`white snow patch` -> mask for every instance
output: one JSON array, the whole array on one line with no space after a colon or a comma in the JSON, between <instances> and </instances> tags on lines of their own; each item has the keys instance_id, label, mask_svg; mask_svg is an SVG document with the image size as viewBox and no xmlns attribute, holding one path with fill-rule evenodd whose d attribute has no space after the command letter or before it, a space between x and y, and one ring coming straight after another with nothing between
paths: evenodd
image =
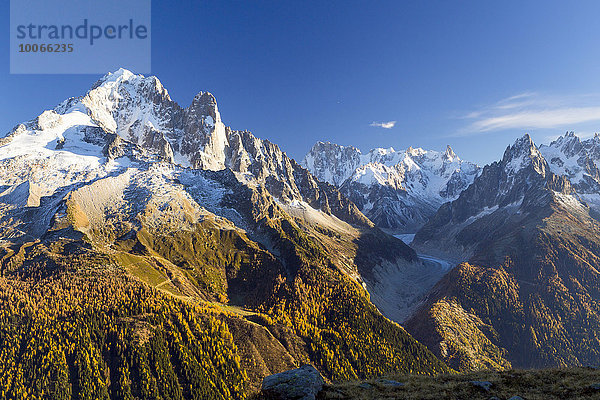
<instances>
[{"instance_id":1,"label":"white snow patch","mask_svg":"<svg viewBox=\"0 0 600 400\"><path fill-rule=\"evenodd\" d=\"M581 201L574 196L557 192L554 192L554 194L559 201L567 207L579 212L585 212L586 210L585 206L583 205Z\"/></svg>"}]
</instances>

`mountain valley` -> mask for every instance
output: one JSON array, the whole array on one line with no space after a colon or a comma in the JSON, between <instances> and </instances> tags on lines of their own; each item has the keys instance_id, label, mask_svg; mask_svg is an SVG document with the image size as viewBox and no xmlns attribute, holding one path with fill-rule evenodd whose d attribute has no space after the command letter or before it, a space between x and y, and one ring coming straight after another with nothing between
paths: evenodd
<instances>
[{"instance_id":1,"label":"mountain valley","mask_svg":"<svg viewBox=\"0 0 600 400\"><path fill-rule=\"evenodd\" d=\"M6 398L141 398L166 399L245 398L257 391L263 377L310 363L331 383L375 378L386 374L431 375L487 369L566 367L594 364L598 358L600 322L600 136L582 140L570 132L539 148L527 134L506 149L502 159L484 167L460 159L449 146L444 152L411 148L400 151L378 148L363 154L355 147L318 142L299 164L274 143L224 125L214 95L201 91L187 108L177 104L156 77L144 77L122 69L101 78L84 96L71 98L29 122L18 125L0 141L0 393Z\"/></svg>"}]
</instances>

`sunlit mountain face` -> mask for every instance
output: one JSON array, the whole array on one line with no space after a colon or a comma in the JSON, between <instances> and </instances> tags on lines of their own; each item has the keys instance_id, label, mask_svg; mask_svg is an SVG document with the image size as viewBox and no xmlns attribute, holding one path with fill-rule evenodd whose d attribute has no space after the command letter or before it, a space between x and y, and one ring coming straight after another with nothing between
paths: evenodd
<instances>
[{"instance_id":1,"label":"sunlit mountain face","mask_svg":"<svg viewBox=\"0 0 600 400\"><path fill-rule=\"evenodd\" d=\"M214 95L201 91L185 109L173 101L158 79L121 70L103 77L85 95L69 99L31 121L16 126L0 143L0 226L2 249L0 288L0 357L4 370L0 378L0 391L13 399L26 393L47 394L49 398L242 398L256 390L264 376L312 362L327 379L349 380L397 371L432 374L450 369L397 324L384 317L372 302L366 289L386 278L379 272L387 269L417 285L419 268L428 267L409 246L380 230L335 186L322 182L271 143L245 131L235 131L224 125ZM401 298L410 302L422 296L434 281Z\"/></svg>"},{"instance_id":2,"label":"sunlit mountain face","mask_svg":"<svg viewBox=\"0 0 600 400\"><path fill-rule=\"evenodd\" d=\"M470 187L461 193L457 200L445 204L416 235L413 244L420 252L428 249L463 262L442 279L431 292L428 299L406 324L408 330L451 366L458 369L566 366L593 364L597 358L598 340L595 334L599 323L598 297L600 293L600 276L597 269L600 237L595 198L599 193L593 189L597 178L594 139L582 143L570 133L547 146L537 147L527 134L505 150L502 160L486 166Z\"/></svg>"}]
</instances>

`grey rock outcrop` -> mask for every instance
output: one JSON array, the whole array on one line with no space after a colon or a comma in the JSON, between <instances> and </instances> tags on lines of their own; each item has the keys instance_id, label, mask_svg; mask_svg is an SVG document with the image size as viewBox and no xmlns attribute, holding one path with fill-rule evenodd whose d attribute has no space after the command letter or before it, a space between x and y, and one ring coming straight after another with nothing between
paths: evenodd
<instances>
[{"instance_id":1,"label":"grey rock outcrop","mask_svg":"<svg viewBox=\"0 0 600 400\"><path fill-rule=\"evenodd\" d=\"M41 191L39 186L28 180L20 184L9 188L2 193L0 193L0 202L10 204L21 207L40 207Z\"/></svg>"},{"instance_id":2,"label":"grey rock outcrop","mask_svg":"<svg viewBox=\"0 0 600 400\"><path fill-rule=\"evenodd\" d=\"M264 378L262 385L262 394L266 399L275 400L314 400L316 396L322 389L324 381L319 372L311 365L306 364L296 369L268 376Z\"/></svg>"}]
</instances>

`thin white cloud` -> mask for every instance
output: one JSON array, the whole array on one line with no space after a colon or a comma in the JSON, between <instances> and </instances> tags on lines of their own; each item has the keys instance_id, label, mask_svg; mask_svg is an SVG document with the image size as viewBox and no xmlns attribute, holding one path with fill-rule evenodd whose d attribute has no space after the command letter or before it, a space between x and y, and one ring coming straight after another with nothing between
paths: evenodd
<instances>
[{"instance_id":1,"label":"thin white cloud","mask_svg":"<svg viewBox=\"0 0 600 400\"><path fill-rule=\"evenodd\" d=\"M375 121L371 123L370 126L375 127L380 127L385 129L389 129L393 128L396 124L397 121L379 122L375 122Z\"/></svg>"},{"instance_id":2,"label":"thin white cloud","mask_svg":"<svg viewBox=\"0 0 600 400\"><path fill-rule=\"evenodd\" d=\"M533 92L527 92L503 99L492 105L470 112L461 118L470 122L458 132L457 136L462 136L495 131L513 129L526 130L543 129L572 128L577 124L600 121L600 97L596 95L566 96L555 96L543 95Z\"/></svg>"},{"instance_id":3,"label":"thin white cloud","mask_svg":"<svg viewBox=\"0 0 600 400\"><path fill-rule=\"evenodd\" d=\"M538 128L557 128L562 126L592 121L600 120L600 107L583 107L579 108L560 108L544 110L530 110L491 117L481 119L472 123L471 126L475 132L483 132L515 128L535 129Z\"/></svg>"}]
</instances>

